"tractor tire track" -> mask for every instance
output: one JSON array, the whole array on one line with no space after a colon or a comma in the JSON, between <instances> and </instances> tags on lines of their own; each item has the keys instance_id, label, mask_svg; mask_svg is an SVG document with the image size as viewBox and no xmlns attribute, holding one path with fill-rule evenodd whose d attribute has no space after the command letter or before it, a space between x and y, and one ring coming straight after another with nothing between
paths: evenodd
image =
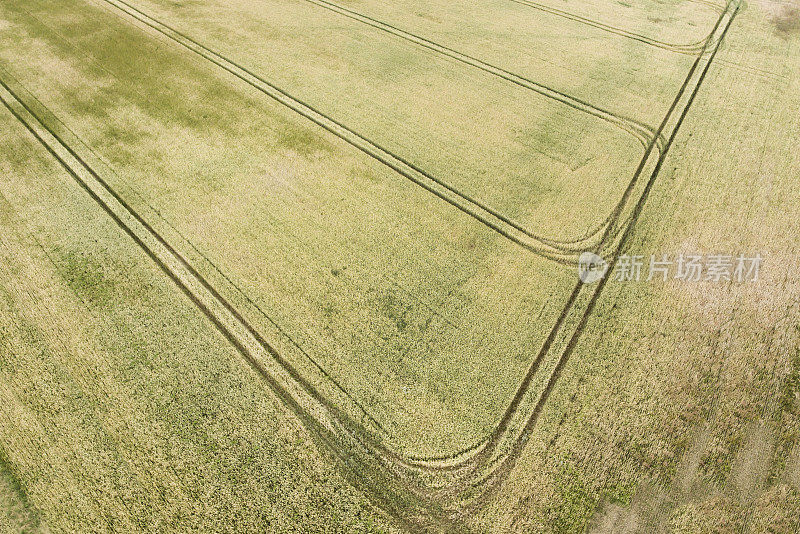
<instances>
[{"instance_id":1,"label":"tractor tire track","mask_svg":"<svg viewBox=\"0 0 800 534\"><path fill-rule=\"evenodd\" d=\"M443 470L458 470L463 468L464 464L451 462L457 457L462 456L466 452L473 452L479 449L491 449L505 430L518 409L524 395L529 388L546 355L550 350L560 329L563 325L571 308L581 292L583 285L579 280L574 287L560 315L522 381L514 397L491 437L454 455L449 455L436 458L418 458L409 466L437 465L436 467ZM677 108L696 71L703 59L702 54L697 56L677 95L671 105L657 131L661 137L669 122L670 118ZM646 154L623 195L618 204L618 208L626 203L626 198L632 194L639 177L645 169L645 163L649 154ZM613 231L614 224L621 213L621 209L615 209L606 226L607 230L595 252L599 253L604 241L615 238ZM627 219L625 227L630 228L635 224L636 218L632 216ZM666 149L658 154L660 163L666 155ZM723 19L722 15L713 29L716 31ZM652 152L654 147L650 147L648 152ZM616 233L622 233L621 227Z\"/></svg>"},{"instance_id":2,"label":"tractor tire track","mask_svg":"<svg viewBox=\"0 0 800 534\"><path fill-rule=\"evenodd\" d=\"M153 18L122 0L95 0L112 6L126 15L221 68L365 153L421 187L515 243L536 254L565 265L573 266L577 264L576 244L581 240L569 240L562 244L557 240L538 236L493 208L451 186L398 155L394 154L302 101L295 98L251 71L180 32ZM570 106L577 105L569 97L554 92L552 96ZM610 122L617 122L622 119L599 109L597 113L606 113L605 118ZM644 147L654 143L659 146L657 137L650 136ZM591 248L591 243L583 248L578 248L578 252Z\"/></svg>"},{"instance_id":3,"label":"tractor tire track","mask_svg":"<svg viewBox=\"0 0 800 534\"><path fill-rule=\"evenodd\" d=\"M264 379L275 393L309 430L314 440L333 456L346 474L360 487L368 487L370 498L412 529L447 528L454 531L461 529L461 519L502 483L527 442L542 410L591 315L607 280L603 279L590 296L589 301L568 341L531 412L521 413L522 400L530 385L527 375L498 427L484 446L467 453L468 458L458 462L455 474L449 466L440 466L403 457L385 447L370 430L326 399L309 383L243 318L239 312L139 215L72 149L26 105L6 82L0 79L0 100L115 222L176 284ZM623 232L615 251L621 251L630 237L671 145L738 10L736 5L712 53L699 55L684 85L683 93L704 56L708 60L681 113ZM546 343L549 352L557 333L568 321L568 316L586 286L577 283ZM526 418L521 433L509 431L512 418L519 414ZM511 439L510 449L492 457L501 440ZM532 378L540 370L541 361L537 356L527 374ZM683 95L679 94L670 112L675 110ZM660 129L664 129L670 118L668 113ZM446 479L437 478L444 470Z\"/></svg>"},{"instance_id":4,"label":"tractor tire track","mask_svg":"<svg viewBox=\"0 0 800 534\"><path fill-rule=\"evenodd\" d=\"M436 502L450 502L451 517L463 520L476 511L491 498L511 471L532 434L538 420L595 308L604 287L610 277L605 277L599 282L568 341L559 356L556 364L517 437L512 440L508 451L492 458L492 453L499 443L500 434L506 432L514 410L518 411L520 401L540 365L540 357L536 359L512 403L507 413L494 435L474 449L470 457L455 464L437 464L414 463L418 469L437 469L441 471L451 471L446 483L440 483L435 487L429 487L426 497ZM610 266L612 271L619 253L623 250L631 236L669 151L694 101L719 49L720 44L729 30L739 9L739 4L730 3L730 17L686 101L668 138L666 149L661 155L635 207L633 215L619 241ZM581 292L583 285L579 280L576 285L565 309L545 345L552 341L554 331L561 327L568 308L573 306ZM700 65L700 56L688 75L684 90ZM679 93L672 108L676 109L683 94ZM724 13L717 24L717 28L725 17ZM662 125L667 124L669 113Z\"/></svg>"},{"instance_id":5,"label":"tractor tire track","mask_svg":"<svg viewBox=\"0 0 800 534\"><path fill-rule=\"evenodd\" d=\"M262 84L284 96L284 93L259 77L177 31L152 18L121 0L102 0L107 3L115 6L133 18L159 32L172 40L207 59L304 115L308 116L304 108L299 110L274 95L272 91L265 90ZM400 468L413 470L422 469L434 471L443 470L462 470L470 464L477 464L474 457L454 465L436 465L440 459L431 463L402 457L387 450L389 459L397 464ZM659 130L648 145L648 153L641 163L624 196L619 205L623 205L635 186L650 154L659 147L657 141L661 136L661 132L687 86L695 69L702 59L703 54L699 54L690 74L687 78L682 89ZM472 447L463 453L469 455L477 450L481 450L481 455L486 456L492 451L499 438L506 430L507 421L517 412L519 399L514 398L506 415L490 439L482 446ZM520 390L521 395L525 392L537 370L543 356L549 349L555 334L561 327L560 321L553 330L551 338L546 341L542 355L535 360ZM621 230L608 225L603 239L619 234ZM565 309L565 315L580 292L580 285L575 290L571 296ZM329 129L326 124L313 115L308 118ZM610 217L612 221L620 216L622 210L615 210ZM659 161L663 161L664 151L659 149ZM724 18L724 12L715 26L715 31ZM635 222L634 218L629 218L629 229ZM604 243L602 239L596 250ZM453 456L447 456L448 461ZM710 41L703 50L709 46Z\"/></svg>"},{"instance_id":6,"label":"tractor tire track","mask_svg":"<svg viewBox=\"0 0 800 534\"><path fill-rule=\"evenodd\" d=\"M363 488L366 480L382 480L391 475L376 458L380 459L386 450L366 427L326 399L315 387L302 377L214 287L136 211L55 131L43 121L33 108L15 90L8 74L0 68L0 102L114 222L172 281L267 383L279 399L296 415L318 443L322 444L328 453L333 455L354 484ZM369 485L370 497L411 529L423 521L457 530L442 513L436 513L436 504L420 503L414 488L401 481L387 480L384 486ZM412 507L414 523L408 523L408 513L397 509L398 501ZM354 464L354 456L359 456L368 467L362 469ZM399 486L402 493L393 490Z\"/></svg>"},{"instance_id":7,"label":"tractor tire track","mask_svg":"<svg viewBox=\"0 0 800 534\"><path fill-rule=\"evenodd\" d=\"M663 136L649 126L633 119L617 115L540 84L529 79L493 65L430 40L327 0L305 0L305 1L396 36L443 55L501 78L522 87L555 99L566 104L561 98L572 100L575 105L588 106L584 111L594 109L593 114L636 136L646 149L644 159L648 158L652 140L656 140L656 148L662 152L664 145ZM527 235L555 248L564 253L578 253L591 249L595 243L591 240L600 234L618 214L625 203L618 203L605 219L579 237L571 240L558 240L532 234L526 231ZM504 222L525 231L513 221L505 219Z\"/></svg>"},{"instance_id":8,"label":"tractor tire track","mask_svg":"<svg viewBox=\"0 0 800 534\"><path fill-rule=\"evenodd\" d=\"M451 522L437 504L420 499L423 491L408 481L410 477L399 477L390 467L394 452L387 449L375 430L371 430L324 397L316 387L305 379L207 280L97 173L55 130L46 124L36 112L15 90L8 74L0 68L0 101L37 141L114 222L165 273L268 385L282 402L295 414L324 452L333 456L351 482L358 487L367 490L369 498L411 530L417 530L421 524L454 532L463 531L462 527ZM405 508L397 508L400 501Z\"/></svg>"},{"instance_id":9,"label":"tractor tire track","mask_svg":"<svg viewBox=\"0 0 800 534\"><path fill-rule=\"evenodd\" d=\"M49 126L38 115L18 94L7 80L8 75L0 69L0 101L25 127L32 135L111 218L187 295L227 336L235 338L236 345L246 347L249 356L258 355L261 360L273 360L312 398L360 433L366 433L366 428L346 415L324 398L316 388L302 377L208 281L100 176L94 171L92 167Z\"/></svg>"},{"instance_id":10,"label":"tractor tire track","mask_svg":"<svg viewBox=\"0 0 800 534\"><path fill-rule=\"evenodd\" d=\"M585 329L604 287L610 277L604 277L599 283L596 290L592 294L576 328L558 359L557 363L533 409L519 435L514 441L510 451L492 462L491 469L476 481L463 480L450 489L462 494L467 491L479 489L479 496L470 503L470 509L480 505L488 493L497 487L512 468L531 435L541 413L580 337ZM627 244L631 237L651 191L665 160L668 150L672 145L697 95L719 49L719 45L727 34L739 10L739 3L729 5L730 16L704 67L700 73L696 83L680 113L668 139L665 152L660 156L641 196L638 200L631 220L621 237L609 269L613 269L617 257ZM579 281L572 295L577 295L581 285ZM696 63L692 70L695 71L700 65ZM718 28L725 13L717 24ZM473 466L472 473L477 469Z\"/></svg>"},{"instance_id":11,"label":"tractor tire track","mask_svg":"<svg viewBox=\"0 0 800 534\"><path fill-rule=\"evenodd\" d=\"M370 456L393 474L391 479L435 511L438 518L443 511L446 517L463 516L458 510L470 510L501 483L512 467L531 434L540 414L589 319L608 279L606 277L589 296L588 306L579 315L577 327L567 336L568 340L531 411L525 415L525 423L520 433L511 433L510 426L513 418L521 414L521 405L524 395L528 393L533 377L538 374L545 355L550 352L558 334L567 322L568 316L584 291L583 283L577 282L560 317L527 374L499 425L483 444L463 452L466 458L442 466L439 461L420 461L400 455L371 440L359 441L360 446L371 448ZM712 43L710 38L697 58L682 88L659 129L659 134L665 129L702 61L707 57L706 65L692 90L663 149L659 151L656 166L652 172L616 247L617 253L625 246L634 228L680 126L688 112L722 41L739 8L731 2L728 9L719 18L713 35L722 23L726 15L730 16L709 57L705 53ZM493 458L492 456L502 441L511 439L509 450ZM611 225L607 229L603 239L616 235ZM630 195L638 178L634 178L625 194ZM657 148L655 137L648 148L651 153ZM644 158L639 170L643 171L648 158ZM461 506L464 500L472 502L472 506ZM616 212L613 219L620 217L622 212Z\"/></svg>"},{"instance_id":12,"label":"tractor tire track","mask_svg":"<svg viewBox=\"0 0 800 534\"><path fill-rule=\"evenodd\" d=\"M502 438L508 436L509 427L514 417L519 414L521 404L541 366L547 353L551 351L559 330L564 326L568 315L585 287L581 281L577 282L561 314L527 373L504 415L492 435L478 444L457 454L434 459L405 459L402 464L403 468L430 471L449 472L450 480L429 491L428 496L439 501L457 496L481 486L490 486L503 478L501 471L507 472L510 468L530 435L539 416L591 315L595 305L609 277L604 277L590 297L574 331L568 336L569 340L557 360L556 364L518 437L512 441L510 451L497 457L491 458ZM714 31L718 32L727 12L730 16L685 103L669 136L666 148L671 146L689 110L716 55L722 40L727 33L739 9L738 4L731 3L728 10L718 20ZM633 215L628 221L612 257L616 259L627 243L665 160L668 149L661 154L635 207ZM659 129L663 131L685 94L703 59L702 54L696 60ZM488 466L488 472L480 470Z\"/></svg>"},{"instance_id":13,"label":"tractor tire track","mask_svg":"<svg viewBox=\"0 0 800 534\"><path fill-rule=\"evenodd\" d=\"M645 146L655 137L655 130L649 126L633 119L619 115L595 106L587 102L524 77L420 36L355 11L327 0L305 0L305 1L396 36L432 51L483 71L571 107L577 110L585 112L602 119L633 135Z\"/></svg>"},{"instance_id":14,"label":"tractor tire track","mask_svg":"<svg viewBox=\"0 0 800 534\"><path fill-rule=\"evenodd\" d=\"M611 269L632 236L650 193L655 183L666 158L666 154L673 143L699 92L702 85L719 50L719 46L722 42L730 29L741 6L738 2L731 2L728 9L723 13L722 18L730 9L730 15L698 79L696 84L680 114L667 142L664 153L660 156L655 168L646 185L645 189L637 202L631 222L622 235L612 261ZM606 283L610 277L604 277L600 282L587 307L576 330L572 335L564 351L560 357L556 368L528 420L512 451L495 470L497 473L509 471L520 454L527 441L531 435L544 405L547 401L555 386L580 337L584 330Z\"/></svg>"},{"instance_id":15,"label":"tractor tire track","mask_svg":"<svg viewBox=\"0 0 800 534\"><path fill-rule=\"evenodd\" d=\"M385 434L385 430L379 422L371 416L363 406L314 358L287 332L255 302L251 298L244 290L225 273L205 254L200 250L182 233L155 207L141 194L137 190L132 190L133 194L185 244L187 245L206 263L255 310L263 318L276 329L278 333L282 336L319 371L321 375L352 402L369 422ZM58 136L66 147L71 140L94 157L105 170L112 174L117 175L109 164L93 149L84 143L72 129L57 117L32 93L25 91L24 98L30 98L41 110L40 115L36 115L37 120L43 124L48 122L55 123L66 132L66 136ZM0 66L0 74L10 78L9 74ZM22 92L25 88L19 87L15 92ZM90 167L85 157L81 159ZM21 103L20 95L15 95ZM50 132L55 132L55 128L50 128ZM73 139L63 139L69 136Z\"/></svg>"},{"instance_id":16,"label":"tractor tire track","mask_svg":"<svg viewBox=\"0 0 800 534\"><path fill-rule=\"evenodd\" d=\"M510 0L510 1L579 23L586 25L620 36L640 42L647 45L682 54L689 55L695 55L703 51L713 32L703 39L693 43L681 44L670 43L651 38L646 36L604 23L595 20L529 0Z\"/></svg>"}]
</instances>

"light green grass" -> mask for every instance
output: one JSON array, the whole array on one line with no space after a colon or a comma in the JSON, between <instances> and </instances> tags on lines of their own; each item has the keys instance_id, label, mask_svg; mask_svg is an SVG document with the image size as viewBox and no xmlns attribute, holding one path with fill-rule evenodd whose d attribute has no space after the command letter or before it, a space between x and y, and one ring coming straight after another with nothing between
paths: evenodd
<instances>
[{"instance_id":1,"label":"light green grass","mask_svg":"<svg viewBox=\"0 0 800 534\"><path fill-rule=\"evenodd\" d=\"M6 68L116 171L103 174L133 202L141 197L238 285L380 421L399 445L421 454L441 454L467 447L486 435L498 419L564 303L575 272L530 255L384 167L221 73L109 11L77 1L5 7L16 34L2 53ZM488 202L542 235L576 236L603 218L618 199L644 150L634 137L604 121L463 64L459 64L303 1L275 6L252 3L181 7L164 19L250 67L278 85L476 198ZM613 109L629 101L625 80L597 77L654 57L669 64L664 92L679 83L686 57L648 48L642 57L631 57L632 43L605 47L612 58L588 58L576 48L587 32L602 42L616 43L618 38L562 20L572 30L570 57L597 65L555 72L548 66L536 79ZM546 61L528 54L520 72L533 76ZM647 94L653 110L666 108L668 96ZM485 56L511 69L511 54L501 57ZM510 25L492 32L508 40Z\"/></svg>"},{"instance_id":2,"label":"light green grass","mask_svg":"<svg viewBox=\"0 0 800 534\"><path fill-rule=\"evenodd\" d=\"M33 32L42 31L25 46L9 48L4 58L20 81L37 93L44 103L116 169L103 175L132 201L141 204L140 195L242 287L258 304L392 431L392 437L405 446L432 454L465 448L486 434L500 415L561 306L574 279L574 272L526 252L389 170L371 162L333 137L317 137L315 151L309 149L309 123L224 79L207 67L112 17L91 36L83 24L76 27L74 39L84 43L105 67L101 70L37 27L36 22L22 14ZM42 62L13 55L26 48L49 60L49 70ZM305 145L300 152L285 144L299 130ZM76 67L81 74L64 78L52 73Z\"/></svg>"},{"instance_id":3,"label":"light green grass","mask_svg":"<svg viewBox=\"0 0 800 534\"><path fill-rule=\"evenodd\" d=\"M395 528L318 453L311 438L221 335L211 328L204 316L109 218L100 215L93 201L33 143L10 115L3 112L2 171L0 274L0 357L0 442L20 487L51 532L203 532L212 531L293 532L300 526L318 532L392 532ZM47 176L47 187L41 187L41 177Z\"/></svg>"},{"instance_id":4,"label":"light green grass","mask_svg":"<svg viewBox=\"0 0 800 534\"><path fill-rule=\"evenodd\" d=\"M574 269L535 256L218 68L127 18L100 0L8 1L0 5L0 76L112 186L184 255L290 360L322 388L340 395L307 358L312 357L386 428L385 444L404 453L446 454L472 444L492 430L555 321L576 278ZM784 428L798 422L791 389L796 372L796 311L797 199L796 109L798 40L763 6L751 8L725 44L660 175L632 243L644 253L762 251L775 270L761 287L611 285L603 296L506 485L469 522L476 530L573 532L631 519L639 530L701 531L714 522L761 529L790 528L798 499L791 474L798 437ZM0 497L4 511L30 507L55 531L392 531L393 525L350 483L220 334L3 108L0 114L1 304L0 445L17 480ZM595 224L617 200L643 150L636 139L608 123L304 1L139 1L140 6L397 153L545 235L568 238ZM617 113L656 126L685 75L691 58L497 0L467 4L346 2L354 8ZM607 2L559 3L559 7L656 38L688 42L709 31L712 12L697 2Z\"/></svg>"},{"instance_id":5,"label":"light green grass","mask_svg":"<svg viewBox=\"0 0 800 534\"><path fill-rule=\"evenodd\" d=\"M4 452L0 448L0 532L7 533L32 533L42 531L42 526L39 521L38 512L31 507L26 493L17 477L11 469Z\"/></svg>"},{"instance_id":6,"label":"light green grass","mask_svg":"<svg viewBox=\"0 0 800 534\"><path fill-rule=\"evenodd\" d=\"M766 259L759 284L732 285L667 283L610 285L561 380L540 426L485 525L515 524L519 531L661 532L795 532L798 527L798 487L792 460L797 441L798 270L800 212L797 205L800 160L786 132L797 130L796 116L785 111L799 109L797 63L800 39L781 36L775 29L772 3L751 4L737 19L672 150L665 173L651 195L630 250L645 254L725 251L760 252ZM621 501L615 488L628 487ZM560 530L553 525L573 525Z\"/></svg>"}]
</instances>

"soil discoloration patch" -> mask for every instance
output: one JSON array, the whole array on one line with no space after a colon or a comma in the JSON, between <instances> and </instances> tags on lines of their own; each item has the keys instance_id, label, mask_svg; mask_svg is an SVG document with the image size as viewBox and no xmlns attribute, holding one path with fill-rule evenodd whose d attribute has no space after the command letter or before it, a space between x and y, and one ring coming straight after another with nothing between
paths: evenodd
<instances>
[{"instance_id":1,"label":"soil discoloration patch","mask_svg":"<svg viewBox=\"0 0 800 534\"><path fill-rule=\"evenodd\" d=\"M621 534L632 534L637 532L638 527L637 514L633 507L626 507L616 504L607 504L598 514L593 520L589 530L589 534L608 534L612 533Z\"/></svg>"},{"instance_id":2,"label":"soil discoloration patch","mask_svg":"<svg viewBox=\"0 0 800 534\"><path fill-rule=\"evenodd\" d=\"M737 455L732 471L733 483L741 498L746 501L759 495L766 486L766 481L774 452L775 432L765 421L757 424L752 424L745 444Z\"/></svg>"},{"instance_id":3,"label":"soil discoloration patch","mask_svg":"<svg viewBox=\"0 0 800 534\"><path fill-rule=\"evenodd\" d=\"M769 13L769 18L774 27L776 33L784 37L800 36L800 0L790 0L787 2L773 0L758 4Z\"/></svg>"},{"instance_id":4,"label":"soil discoloration patch","mask_svg":"<svg viewBox=\"0 0 800 534\"><path fill-rule=\"evenodd\" d=\"M37 514L31 505L21 484L7 462L4 452L0 449L0 531L17 531L22 533L45 532L46 530L40 522Z\"/></svg>"},{"instance_id":5,"label":"soil discoloration patch","mask_svg":"<svg viewBox=\"0 0 800 534\"><path fill-rule=\"evenodd\" d=\"M779 15L774 16L772 20L778 33L785 36L794 35L800 35L800 6L786 6Z\"/></svg>"}]
</instances>

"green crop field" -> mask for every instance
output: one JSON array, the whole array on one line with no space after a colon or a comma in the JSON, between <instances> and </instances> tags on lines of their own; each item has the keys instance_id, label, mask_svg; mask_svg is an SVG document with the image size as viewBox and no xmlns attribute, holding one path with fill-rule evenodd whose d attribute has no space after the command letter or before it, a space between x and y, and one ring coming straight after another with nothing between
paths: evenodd
<instances>
[{"instance_id":1,"label":"green crop field","mask_svg":"<svg viewBox=\"0 0 800 534\"><path fill-rule=\"evenodd\" d=\"M479 0L473 2L344 0L0 0L0 532L571 532L800 533L800 4L795 0ZM605 276L587 280L586 259L605 260ZM702 262L695 278L683 271L686 257Z\"/></svg>"}]
</instances>

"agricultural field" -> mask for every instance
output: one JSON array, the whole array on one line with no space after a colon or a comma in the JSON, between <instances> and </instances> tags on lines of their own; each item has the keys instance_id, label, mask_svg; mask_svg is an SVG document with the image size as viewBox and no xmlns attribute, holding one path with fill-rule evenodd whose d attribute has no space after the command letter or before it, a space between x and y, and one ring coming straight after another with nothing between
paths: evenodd
<instances>
[{"instance_id":1,"label":"agricultural field","mask_svg":"<svg viewBox=\"0 0 800 534\"><path fill-rule=\"evenodd\" d=\"M559 532L794 533L800 530L800 6L795 0L433 0L0 0L0 532ZM696 277L686 273L686 257L702 262Z\"/></svg>"}]
</instances>

